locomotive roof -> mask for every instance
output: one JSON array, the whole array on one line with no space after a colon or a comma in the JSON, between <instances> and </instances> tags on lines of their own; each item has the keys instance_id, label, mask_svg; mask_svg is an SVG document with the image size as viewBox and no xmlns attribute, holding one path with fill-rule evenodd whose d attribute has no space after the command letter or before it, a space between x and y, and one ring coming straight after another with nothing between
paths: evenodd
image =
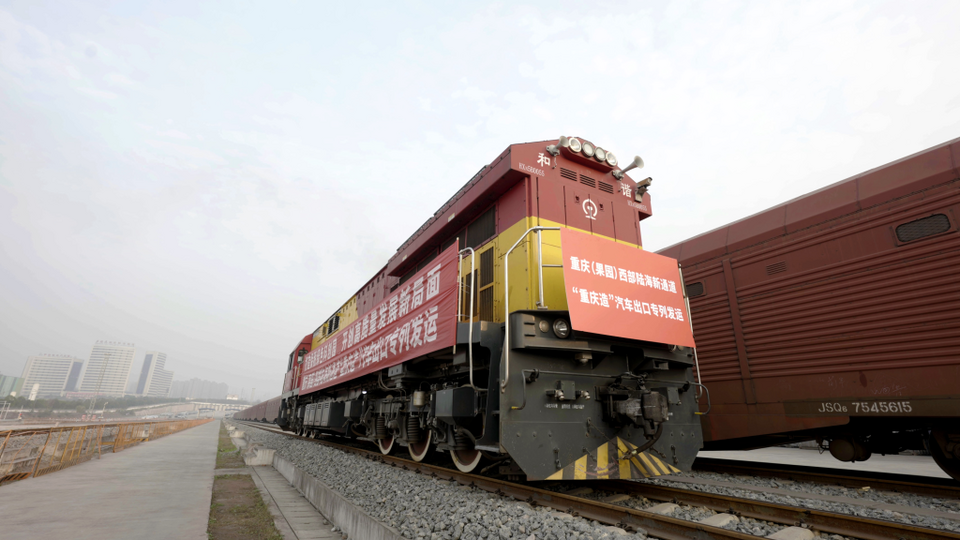
<instances>
[{"instance_id":1,"label":"locomotive roof","mask_svg":"<svg viewBox=\"0 0 960 540\"><path fill-rule=\"evenodd\" d=\"M725 255L749 246L761 243L929 187L960 178L960 137L846 179L663 249L657 253L677 259L687 266Z\"/></svg>"},{"instance_id":2,"label":"locomotive roof","mask_svg":"<svg viewBox=\"0 0 960 540\"><path fill-rule=\"evenodd\" d=\"M397 250L386 265L386 274L395 276L403 273L410 264L404 264L408 259L412 261L416 260L421 251L428 247L428 243L435 240L442 229L462 227L465 223L461 223L459 217L467 218L467 210L478 204L486 205L524 176L520 173L508 174L512 171L509 157L512 147L532 144L556 143L556 139L512 144L489 164L484 166L410 236Z\"/></svg>"}]
</instances>

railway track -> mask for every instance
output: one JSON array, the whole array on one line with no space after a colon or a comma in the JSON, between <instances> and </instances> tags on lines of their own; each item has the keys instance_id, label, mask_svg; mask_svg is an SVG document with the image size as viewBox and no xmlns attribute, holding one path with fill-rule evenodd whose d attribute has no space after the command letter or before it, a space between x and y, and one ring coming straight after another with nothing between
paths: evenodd
<instances>
[{"instance_id":1,"label":"railway track","mask_svg":"<svg viewBox=\"0 0 960 540\"><path fill-rule=\"evenodd\" d=\"M898 474L852 471L844 471L841 475L831 469L777 464L748 462L708 458L697 458L693 467L695 471L723 474L753 476L788 480L798 482L812 482L858 489L868 485L871 489L952 499L960 499L960 488L955 481L943 478L922 477Z\"/></svg>"},{"instance_id":2,"label":"railway track","mask_svg":"<svg viewBox=\"0 0 960 540\"><path fill-rule=\"evenodd\" d=\"M325 440L297 436L268 425L240 421L240 423L289 437L326 445L396 467L469 486L530 503L541 505L582 517L629 530L644 529L651 536L668 540L757 540L757 536L586 498L560 493L528 484L518 484L429 464ZM837 513L826 512L762 501L711 494L638 482L615 480L580 482L576 484L645 497L649 499L708 508L717 511L790 526L799 526L826 533L867 540L960 540L959 533Z\"/></svg>"}]
</instances>

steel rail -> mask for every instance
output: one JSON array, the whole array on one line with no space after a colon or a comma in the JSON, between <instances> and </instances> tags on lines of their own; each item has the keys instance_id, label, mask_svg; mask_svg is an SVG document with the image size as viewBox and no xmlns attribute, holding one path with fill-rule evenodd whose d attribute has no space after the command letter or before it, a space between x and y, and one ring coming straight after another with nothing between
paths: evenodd
<instances>
[{"instance_id":1,"label":"steel rail","mask_svg":"<svg viewBox=\"0 0 960 540\"><path fill-rule=\"evenodd\" d=\"M322 440L301 437L259 424L248 423L253 427L311 441L420 473L477 487L486 491L513 497L519 500L543 505L600 522L625 528L642 528L651 536L668 540L746 539L757 540L757 536L705 525L700 523L554 492L528 485L503 481L391 456L368 450ZM616 490L625 491L652 499L673 501L790 526L807 526L815 530L867 540L960 540L960 534L947 531L772 503L621 480L607 481L580 481L576 483L612 491Z\"/></svg>"},{"instance_id":2,"label":"steel rail","mask_svg":"<svg viewBox=\"0 0 960 540\"><path fill-rule=\"evenodd\" d=\"M960 538L960 534L875 519L785 505L764 501L740 498L670 487L618 480L606 483L590 481L590 485L637 494L651 499L683 503L688 505L705 507L718 511L777 523L802 525L819 531L867 540L880 540L901 539L905 540L950 539ZM796 494L799 499L803 494Z\"/></svg>"},{"instance_id":3,"label":"steel rail","mask_svg":"<svg viewBox=\"0 0 960 540\"><path fill-rule=\"evenodd\" d=\"M960 499L960 486L956 482L946 478L921 477L889 473L852 471L833 472L829 469L802 466L717 459L700 457L694 462L693 469L697 471L782 479L801 482L810 482L854 488L858 489L867 486L874 490L881 490L943 498Z\"/></svg>"}]
</instances>

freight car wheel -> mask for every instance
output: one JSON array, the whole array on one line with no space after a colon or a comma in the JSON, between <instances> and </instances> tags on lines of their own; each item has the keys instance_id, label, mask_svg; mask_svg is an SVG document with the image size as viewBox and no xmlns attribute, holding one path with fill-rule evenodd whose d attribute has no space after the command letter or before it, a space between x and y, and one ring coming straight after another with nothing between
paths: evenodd
<instances>
[{"instance_id":1,"label":"freight car wheel","mask_svg":"<svg viewBox=\"0 0 960 540\"><path fill-rule=\"evenodd\" d=\"M451 450L450 454L453 461L456 466L461 472L468 473L472 472L478 465L482 456L480 450Z\"/></svg>"},{"instance_id":2,"label":"freight car wheel","mask_svg":"<svg viewBox=\"0 0 960 540\"><path fill-rule=\"evenodd\" d=\"M393 448L395 440L395 436L390 436L390 437L382 439L377 440L377 444L382 454L386 455L390 454Z\"/></svg>"},{"instance_id":3,"label":"freight car wheel","mask_svg":"<svg viewBox=\"0 0 960 540\"><path fill-rule=\"evenodd\" d=\"M432 431L427 431L427 436L425 440L417 443L409 443L408 450L412 459L416 462L422 462L429 452L432 438Z\"/></svg>"},{"instance_id":4,"label":"freight car wheel","mask_svg":"<svg viewBox=\"0 0 960 540\"><path fill-rule=\"evenodd\" d=\"M949 459L937 442L931 438L928 445L931 454L937 464L943 471L954 479L960 482L960 460L956 459Z\"/></svg>"}]
</instances>

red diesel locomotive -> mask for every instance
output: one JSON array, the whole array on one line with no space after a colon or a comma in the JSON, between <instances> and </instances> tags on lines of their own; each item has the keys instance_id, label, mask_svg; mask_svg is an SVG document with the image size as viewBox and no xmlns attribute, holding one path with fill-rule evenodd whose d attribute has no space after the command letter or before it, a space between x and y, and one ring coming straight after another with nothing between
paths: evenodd
<instances>
[{"instance_id":1,"label":"red diesel locomotive","mask_svg":"<svg viewBox=\"0 0 960 540\"><path fill-rule=\"evenodd\" d=\"M396 251L385 266L311 334L304 337L289 356L277 424L303 435L335 434L369 441L385 453L402 446L418 461L432 451L446 452L459 469L473 472L484 457L493 463L484 469L512 478L545 479L631 478L661 475L689 469L701 445L692 333L677 261L642 250L640 221L652 215L648 179L636 183L625 173L643 166L639 158L622 170L614 154L581 139L563 137L558 140L512 145L471 179ZM238 418L261 416L244 412Z\"/></svg>"}]
</instances>

